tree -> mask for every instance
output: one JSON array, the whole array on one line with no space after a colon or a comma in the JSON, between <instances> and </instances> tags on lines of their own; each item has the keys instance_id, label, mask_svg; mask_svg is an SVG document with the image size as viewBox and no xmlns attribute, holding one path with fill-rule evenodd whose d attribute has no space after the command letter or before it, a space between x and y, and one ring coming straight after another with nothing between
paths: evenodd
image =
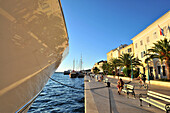
<instances>
[{"instance_id":1,"label":"tree","mask_svg":"<svg viewBox=\"0 0 170 113\"><path fill-rule=\"evenodd\" d=\"M100 69L99 70L96 66L93 70L94 73L97 74L99 73Z\"/></svg>"},{"instance_id":2,"label":"tree","mask_svg":"<svg viewBox=\"0 0 170 113\"><path fill-rule=\"evenodd\" d=\"M138 66L138 65L141 66L143 65L139 62L142 61L137 58L134 58L134 56L128 53L124 53L126 54L123 54L119 57L120 61L120 66L123 67L128 68L125 70L129 70L127 72L127 77L130 73L130 69L131 65L132 65L132 68ZM132 63L132 64L131 64L131 63Z\"/></svg>"},{"instance_id":3,"label":"tree","mask_svg":"<svg viewBox=\"0 0 170 113\"><path fill-rule=\"evenodd\" d=\"M167 79L170 80L170 66L169 68L170 64L170 40L169 40L166 38L163 39L165 40L160 39L162 40L155 42L157 43L152 43L155 45L150 49L148 49L148 53L144 55L150 56L145 60L146 63L149 59L158 58L161 60L161 64L164 60L165 62L165 64L167 68Z\"/></svg>"},{"instance_id":4,"label":"tree","mask_svg":"<svg viewBox=\"0 0 170 113\"><path fill-rule=\"evenodd\" d=\"M109 67L113 69L112 70L114 69L116 74L118 73L117 67L120 66L120 60L116 58L112 58L110 61L110 66L112 67Z\"/></svg>"},{"instance_id":5,"label":"tree","mask_svg":"<svg viewBox=\"0 0 170 113\"><path fill-rule=\"evenodd\" d=\"M109 70L109 64L107 63L103 63L102 67L104 75L105 74L106 75Z\"/></svg>"}]
</instances>

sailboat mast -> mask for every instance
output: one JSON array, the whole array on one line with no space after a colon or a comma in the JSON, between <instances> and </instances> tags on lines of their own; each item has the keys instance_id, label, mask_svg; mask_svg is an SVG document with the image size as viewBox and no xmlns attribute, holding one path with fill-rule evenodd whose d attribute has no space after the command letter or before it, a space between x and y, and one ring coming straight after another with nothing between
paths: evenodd
<instances>
[{"instance_id":1,"label":"sailboat mast","mask_svg":"<svg viewBox=\"0 0 170 113\"><path fill-rule=\"evenodd\" d=\"M73 70L74 72L75 64L75 58L73 61Z\"/></svg>"},{"instance_id":2,"label":"sailboat mast","mask_svg":"<svg viewBox=\"0 0 170 113\"><path fill-rule=\"evenodd\" d=\"M78 64L78 60L76 60L76 71L78 71L79 65Z\"/></svg>"},{"instance_id":3,"label":"sailboat mast","mask_svg":"<svg viewBox=\"0 0 170 113\"><path fill-rule=\"evenodd\" d=\"M82 55L81 53L80 65L80 72L82 69Z\"/></svg>"}]
</instances>

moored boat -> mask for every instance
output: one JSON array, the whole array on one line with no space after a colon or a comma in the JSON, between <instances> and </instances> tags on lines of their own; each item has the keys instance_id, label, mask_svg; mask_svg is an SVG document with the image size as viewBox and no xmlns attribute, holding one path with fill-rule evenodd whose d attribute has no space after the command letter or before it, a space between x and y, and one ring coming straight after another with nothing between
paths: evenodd
<instances>
[{"instance_id":1,"label":"moored boat","mask_svg":"<svg viewBox=\"0 0 170 113\"><path fill-rule=\"evenodd\" d=\"M73 70L74 71L71 71L69 75L71 79L72 78L76 78L78 75L78 73L77 72Z\"/></svg>"},{"instance_id":2,"label":"moored boat","mask_svg":"<svg viewBox=\"0 0 170 113\"><path fill-rule=\"evenodd\" d=\"M81 70L78 74L78 78L84 78L85 75Z\"/></svg>"},{"instance_id":3,"label":"moored boat","mask_svg":"<svg viewBox=\"0 0 170 113\"><path fill-rule=\"evenodd\" d=\"M69 75L71 70L67 70L69 71L64 71L64 75Z\"/></svg>"},{"instance_id":4,"label":"moored boat","mask_svg":"<svg viewBox=\"0 0 170 113\"><path fill-rule=\"evenodd\" d=\"M1 24L0 29L0 49L1 55L0 62L0 74L1 72L0 81L0 113L26 112L29 108L31 104L39 94L49 79L49 78L55 71L61 62L65 57L68 53L68 36L64 18L61 5L60 0L0 0L0 20Z\"/></svg>"}]
</instances>

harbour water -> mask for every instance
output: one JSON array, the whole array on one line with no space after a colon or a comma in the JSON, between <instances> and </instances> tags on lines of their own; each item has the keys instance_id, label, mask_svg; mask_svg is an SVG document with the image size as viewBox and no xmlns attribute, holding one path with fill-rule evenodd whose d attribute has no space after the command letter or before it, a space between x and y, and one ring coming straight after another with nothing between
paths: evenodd
<instances>
[{"instance_id":1,"label":"harbour water","mask_svg":"<svg viewBox=\"0 0 170 113\"><path fill-rule=\"evenodd\" d=\"M40 113L38 112L49 113L84 113L84 89L83 91L84 85L84 78L69 78L69 75L65 75L62 73L54 73L52 77L54 79L57 81L65 84L71 86L78 88L80 88L83 90L74 89L70 87L65 86L55 82L50 79L46 85L43 90L34 102L30 108L28 112L29 113Z\"/></svg>"}]
</instances>

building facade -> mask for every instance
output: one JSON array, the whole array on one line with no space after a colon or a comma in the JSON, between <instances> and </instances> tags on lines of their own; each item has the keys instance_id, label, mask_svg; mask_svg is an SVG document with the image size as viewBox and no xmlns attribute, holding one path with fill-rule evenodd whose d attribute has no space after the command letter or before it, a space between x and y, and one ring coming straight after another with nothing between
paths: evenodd
<instances>
[{"instance_id":1,"label":"building facade","mask_svg":"<svg viewBox=\"0 0 170 113\"><path fill-rule=\"evenodd\" d=\"M103 73L103 68L102 67L104 63L107 63L107 61L104 61L102 60L94 64L93 68L91 70L92 73L94 71L92 70L96 67L100 70L99 73Z\"/></svg>"},{"instance_id":2,"label":"building facade","mask_svg":"<svg viewBox=\"0 0 170 113\"><path fill-rule=\"evenodd\" d=\"M121 52L120 51L127 46L129 45L125 44L124 45L120 45L119 47L114 49L107 53L107 62L109 63L112 58L119 58L121 54Z\"/></svg>"},{"instance_id":3,"label":"building facade","mask_svg":"<svg viewBox=\"0 0 170 113\"><path fill-rule=\"evenodd\" d=\"M119 54L121 55L127 53L133 54L133 43L129 45L128 45L125 47L121 49L120 48L120 53Z\"/></svg>"},{"instance_id":4,"label":"building facade","mask_svg":"<svg viewBox=\"0 0 170 113\"><path fill-rule=\"evenodd\" d=\"M117 48L107 53L107 57L108 63L111 58L117 58L122 54L126 53L130 53L134 55L134 57L138 58L142 61L143 67L138 67L140 72L145 74L151 76L156 79L161 78L167 78L167 71L168 71L165 65L165 63L163 60L162 64L160 60L155 58L155 59L148 61L148 63L145 63L145 59L148 57L143 55L147 52L146 50L152 48L154 44L152 43L155 43L161 39L168 38L166 39L170 40L170 11L168 11L168 12L158 19L137 35L131 39L133 42L133 43L120 49L117 49ZM160 28L164 29L163 30L163 35L160 34Z\"/></svg>"},{"instance_id":5,"label":"building facade","mask_svg":"<svg viewBox=\"0 0 170 113\"><path fill-rule=\"evenodd\" d=\"M144 67L138 67L140 68L140 72L145 73L147 76L148 74L156 79L161 78L166 78L167 69L164 61L161 65L161 61L158 59L154 59L149 61L147 65L147 63L145 63L145 59L148 57L143 55L148 51L145 50L152 48L154 44L152 43L155 43L161 39L162 39L166 38L170 40L170 11L169 11L161 17L150 25L145 29L133 38L131 39L133 42L134 53L135 57L139 57L138 58L143 61L142 62ZM162 35L160 35L160 30L159 26L160 27L164 30L163 31L164 36Z\"/></svg>"}]
</instances>

